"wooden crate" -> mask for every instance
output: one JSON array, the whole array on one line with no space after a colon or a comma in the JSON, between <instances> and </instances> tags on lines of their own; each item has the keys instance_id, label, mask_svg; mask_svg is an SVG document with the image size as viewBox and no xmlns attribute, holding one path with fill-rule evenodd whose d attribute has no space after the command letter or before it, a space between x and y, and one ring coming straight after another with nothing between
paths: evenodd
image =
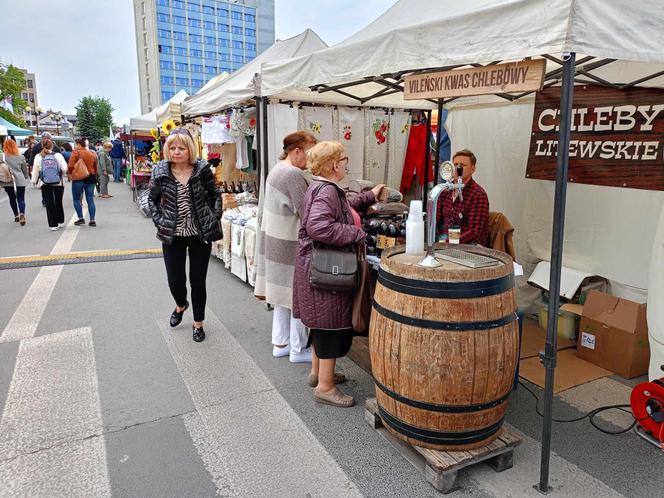
<instances>
[{"instance_id":1,"label":"wooden crate","mask_svg":"<svg viewBox=\"0 0 664 498\"><path fill-rule=\"evenodd\" d=\"M501 472L511 468L513 464L513 449L521 443L521 439L506 428L502 428L497 439L484 447L465 451L438 451L419 447L403 442L415 451L424 462L424 477L434 488L446 494L458 488L457 483L458 472L463 468L486 461L497 472ZM365 419L374 430L383 427L383 423L378 412L376 398L368 398L365 404Z\"/></svg>"}]
</instances>

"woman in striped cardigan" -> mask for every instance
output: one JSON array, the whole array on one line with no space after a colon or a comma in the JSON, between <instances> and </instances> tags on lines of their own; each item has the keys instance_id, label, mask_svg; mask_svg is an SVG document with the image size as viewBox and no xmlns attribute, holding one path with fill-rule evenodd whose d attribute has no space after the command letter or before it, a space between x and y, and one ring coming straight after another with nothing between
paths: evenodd
<instances>
[{"instance_id":1,"label":"woman in striped cardigan","mask_svg":"<svg viewBox=\"0 0 664 498\"><path fill-rule=\"evenodd\" d=\"M262 215L257 244L257 267L255 295L274 306L272 333L273 357L289 356L291 362L311 362L311 352L307 347L308 333L301 321L292 317L292 288L300 220L300 210L309 182L304 171L307 165L306 152L317 143L316 138L308 132L298 131L285 137L283 141L283 151L278 162L270 171L266 181L262 202Z\"/></svg>"}]
</instances>

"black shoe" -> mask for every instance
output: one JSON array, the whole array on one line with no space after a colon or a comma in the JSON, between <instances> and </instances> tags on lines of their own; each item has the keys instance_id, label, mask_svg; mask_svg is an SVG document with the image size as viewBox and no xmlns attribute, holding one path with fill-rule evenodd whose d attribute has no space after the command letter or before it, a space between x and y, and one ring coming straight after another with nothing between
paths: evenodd
<instances>
[{"instance_id":1,"label":"black shoe","mask_svg":"<svg viewBox=\"0 0 664 498\"><path fill-rule=\"evenodd\" d=\"M85 224L85 220L82 218L74 222L74 225L80 226Z\"/></svg>"},{"instance_id":2,"label":"black shoe","mask_svg":"<svg viewBox=\"0 0 664 498\"><path fill-rule=\"evenodd\" d=\"M188 301L186 303L183 310L179 312L178 313L177 308L174 310L170 318L170 327L174 327L178 326L181 322L183 317L184 312L188 309L189 305Z\"/></svg>"},{"instance_id":3,"label":"black shoe","mask_svg":"<svg viewBox=\"0 0 664 498\"><path fill-rule=\"evenodd\" d=\"M205 332L203 328L204 327L197 328L199 327L193 326L193 340L196 342L202 342L205 338Z\"/></svg>"},{"instance_id":4,"label":"black shoe","mask_svg":"<svg viewBox=\"0 0 664 498\"><path fill-rule=\"evenodd\" d=\"M89 224L90 227L95 227L97 226L95 221L93 220L94 221L90 221Z\"/></svg>"},{"instance_id":5,"label":"black shoe","mask_svg":"<svg viewBox=\"0 0 664 498\"><path fill-rule=\"evenodd\" d=\"M16 217L15 215L14 222L19 222L19 216L17 215Z\"/></svg>"}]
</instances>

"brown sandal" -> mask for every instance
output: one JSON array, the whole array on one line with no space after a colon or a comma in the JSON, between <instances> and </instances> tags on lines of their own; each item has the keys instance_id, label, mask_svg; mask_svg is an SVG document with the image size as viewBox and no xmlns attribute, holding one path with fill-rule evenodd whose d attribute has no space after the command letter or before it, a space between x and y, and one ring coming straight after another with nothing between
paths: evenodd
<instances>
[{"instance_id":1,"label":"brown sandal","mask_svg":"<svg viewBox=\"0 0 664 498\"><path fill-rule=\"evenodd\" d=\"M26 223L25 215L20 213L18 222L19 221L21 226L24 226Z\"/></svg>"},{"instance_id":2,"label":"brown sandal","mask_svg":"<svg viewBox=\"0 0 664 498\"><path fill-rule=\"evenodd\" d=\"M309 374L308 379L307 381L309 386L315 388L318 384L318 376L314 374ZM339 384L343 383L347 380L344 374L338 373L335 372L334 377L334 382L335 384Z\"/></svg>"},{"instance_id":3,"label":"brown sandal","mask_svg":"<svg viewBox=\"0 0 664 498\"><path fill-rule=\"evenodd\" d=\"M325 393L320 393L317 388L314 391L314 398L317 403L330 405L343 408L352 407L355 402L353 397L344 394L335 387L334 386L331 390Z\"/></svg>"}]
</instances>

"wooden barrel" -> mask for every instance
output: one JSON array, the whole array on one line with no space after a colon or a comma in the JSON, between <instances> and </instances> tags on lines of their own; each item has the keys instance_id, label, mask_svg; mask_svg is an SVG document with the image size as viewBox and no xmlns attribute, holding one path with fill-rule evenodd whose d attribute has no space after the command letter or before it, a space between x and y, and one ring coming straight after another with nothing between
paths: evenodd
<instances>
[{"instance_id":1,"label":"wooden barrel","mask_svg":"<svg viewBox=\"0 0 664 498\"><path fill-rule=\"evenodd\" d=\"M473 268L446 261L439 268L424 268L417 264L422 256L406 256L403 245L385 250L382 254L370 325L369 346L379 412L387 428L398 437L415 445L438 450L466 450L489 444L499 435L513 383L518 357L518 330L512 261L509 255L477 246L458 245L454 248L498 259L501 264L482 268Z\"/></svg>"}]
</instances>

